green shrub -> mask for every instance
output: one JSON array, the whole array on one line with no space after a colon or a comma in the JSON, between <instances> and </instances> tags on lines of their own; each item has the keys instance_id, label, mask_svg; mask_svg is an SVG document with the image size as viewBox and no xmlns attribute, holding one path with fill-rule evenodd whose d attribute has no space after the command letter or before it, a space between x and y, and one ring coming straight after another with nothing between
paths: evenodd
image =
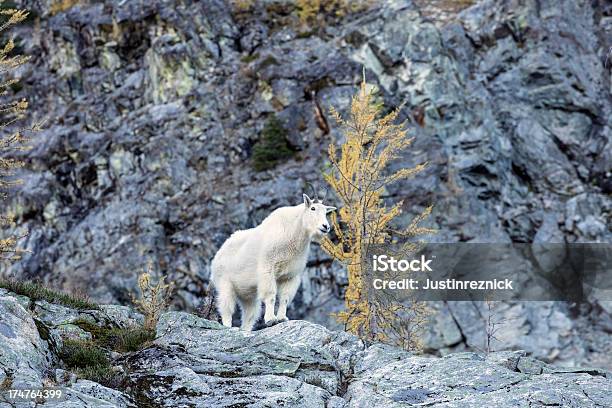
<instances>
[{"instance_id":1,"label":"green shrub","mask_svg":"<svg viewBox=\"0 0 612 408\"><path fill-rule=\"evenodd\" d=\"M279 61L271 55L269 55L266 57L259 63L258 68L259 70L263 70L268 67L274 65L280 65Z\"/></svg>"},{"instance_id":2,"label":"green shrub","mask_svg":"<svg viewBox=\"0 0 612 408\"><path fill-rule=\"evenodd\" d=\"M124 372L113 368L108 355L108 350L112 350L120 353L136 351L142 349L146 343L154 339L155 333L140 327L118 328L101 327L84 319L79 319L73 323L92 335L92 340L70 339L63 339L63 345L58 354L60 358L69 370L76 374L78 378L90 380L111 388L120 389L124 386L128 375Z\"/></svg>"},{"instance_id":3,"label":"green shrub","mask_svg":"<svg viewBox=\"0 0 612 408\"><path fill-rule=\"evenodd\" d=\"M267 122L262 132L260 140L253 146L253 166L256 171L263 171L274 167L279 163L287 160L294 156L295 152L290 148L286 138L287 131L276 117L272 116Z\"/></svg>"},{"instance_id":4,"label":"green shrub","mask_svg":"<svg viewBox=\"0 0 612 408\"><path fill-rule=\"evenodd\" d=\"M98 305L90 302L86 297L65 293L47 288L38 283L30 281L19 281L12 279L0 279L0 288L8 290L19 295L28 296L32 301L43 300L52 303L58 304L77 309L84 310L95 310L99 309Z\"/></svg>"},{"instance_id":5,"label":"green shrub","mask_svg":"<svg viewBox=\"0 0 612 408\"><path fill-rule=\"evenodd\" d=\"M110 363L105 351L94 342L90 340L84 340L64 339L62 348L59 354L60 359L70 368L84 368L96 366L110 366Z\"/></svg>"},{"instance_id":6,"label":"green shrub","mask_svg":"<svg viewBox=\"0 0 612 408\"><path fill-rule=\"evenodd\" d=\"M96 365L77 369L75 373L78 378L85 379L96 382L104 386L115 389L121 389L127 377L124 373L113 369L110 365Z\"/></svg>"},{"instance_id":7,"label":"green shrub","mask_svg":"<svg viewBox=\"0 0 612 408\"><path fill-rule=\"evenodd\" d=\"M115 328L101 327L81 318L73 323L91 334L93 338L93 342L99 346L121 353L137 351L143 348L149 342L155 339L155 332L141 327Z\"/></svg>"},{"instance_id":8,"label":"green shrub","mask_svg":"<svg viewBox=\"0 0 612 408\"><path fill-rule=\"evenodd\" d=\"M254 54L249 54L242 57L241 56L241 61L248 64L249 63L255 61L259 56L259 54L257 53L252 53Z\"/></svg>"},{"instance_id":9,"label":"green shrub","mask_svg":"<svg viewBox=\"0 0 612 408\"><path fill-rule=\"evenodd\" d=\"M136 351L144 348L147 344L155 339L155 332L141 328L137 328L125 332L121 340L122 348L124 350L127 352Z\"/></svg>"},{"instance_id":10,"label":"green shrub","mask_svg":"<svg viewBox=\"0 0 612 408\"><path fill-rule=\"evenodd\" d=\"M70 371L74 372L78 378L90 380L111 388L120 389L124 383L126 378L126 374L113 368L105 350L102 349L96 342L89 340L82 340L64 339L62 348L59 353L60 358Z\"/></svg>"}]
</instances>

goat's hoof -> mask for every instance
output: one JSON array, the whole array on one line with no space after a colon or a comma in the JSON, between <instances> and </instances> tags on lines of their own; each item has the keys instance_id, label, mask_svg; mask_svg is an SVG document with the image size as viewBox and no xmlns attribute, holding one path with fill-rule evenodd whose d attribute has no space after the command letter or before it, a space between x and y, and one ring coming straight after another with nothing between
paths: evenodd
<instances>
[{"instance_id":1,"label":"goat's hoof","mask_svg":"<svg viewBox=\"0 0 612 408\"><path fill-rule=\"evenodd\" d=\"M286 317L284 317L277 320L278 323L287 322L289 319Z\"/></svg>"},{"instance_id":2,"label":"goat's hoof","mask_svg":"<svg viewBox=\"0 0 612 408\"><path fill-rule=\"evenodd\" d=\"M276 319L272 319L268 321L265 321L265 325L268 327L270 327L275 325L280 322Z\"/></svg>"}]
</instances>

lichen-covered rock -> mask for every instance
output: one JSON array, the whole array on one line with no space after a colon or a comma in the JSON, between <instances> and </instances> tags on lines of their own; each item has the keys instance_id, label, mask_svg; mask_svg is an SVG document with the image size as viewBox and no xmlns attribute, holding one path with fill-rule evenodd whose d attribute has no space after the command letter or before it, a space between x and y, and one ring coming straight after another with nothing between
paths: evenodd
<instances>
[{"instance_id":1,"label":"lichen-covered rock","mask_svg":"<svg viewBox=\"0 0 612 408\"><path fill-rule=\"evenodd\" d=\"M262 331L260 336L271 340L287 342L288 343L308 347L315 350L322 350L331 355L335 361L335 365L342 377L350 375L354 361L354 355L365 348L364 343L354 336L344 332L325 330L320 325L306 324L302 321L290 321L282 325L277 325Z\"/></svg>"},{"instance_id":2,"label":"lichen-covered rock","mask_svg":"<svg viewBox=\"0 0 612 408\"><path fill-rule=\"evenodd\" d=\"M55 401L49 399L42 404L36 405L38 407L85 408L137 408L137 406L129 396L117 390L111 389L94 382L86 380L79 380L74 383L62 389L65 394L61 400Z\"/></svg>"},{"instance_id":3,"label":"lichen-covered rock","mask_svg":"<svg viewBox=\"0 0 612 408\"><path fill-rule=\"evenodd\" d=\"M595 369L557 369L527 356L524 351L491 353L487 356L470 353L459 353L440 358L418 356L389 346L375 345L365 349L360 341L349 334L330 331L320 326L302 321L291 321L251 333L240 332L237 328L228 329L218 324L184 313L172 312L163 315L158 327L158 337L153 346L129 357L130 381L142 400L162 406L187 406L191 404L220 407L242 404L253 406L373 407L437 406L444 407L477 407L486 406L507 407L554 404L562 406L605 406L612 402L606 390L612 385L609 372Z\"/></svg>"},{"instance_id":4,"label":"lichen-covered rock","mask_svg":"<svg viewBox=\"0 0 612 408\"><path fill-rule=\"evenodd\" d=\"M177 387L170 380L173 376L172 371L179 367L183 373L192 371L192 377L204 376L204 383L211 381L210 377L231 378L245 378L262 376L270 381L270 386L273 390L278 383L282 383L281 377L294 378L300 382L318 387L325 391L326 395L335 395L340 386L341 378L336 360L330 351L340 352L338 344L332 344L335 336L320 327L301 321L286 324L293 335L285 336L278 336L273 332L265 330L248 333L235 328L229 330L218 324L210 322L182 312L172 312L164 315L159 324L157 333L158 337L153 346L142 351L129 358L131 380L138 386L143 382L149 382L154 377L163 377L169 382L168 387ZM311 330L305 329L290 330L298 326L312 326ZM194 384L193 392L198 392L199 385ZM166 374L151 374L152 371L161 371ZM318 332L311 338L308 332ZM351 348L347 347L346 352L351 353ZM184 388L187 383L181 383ZM232 386L240 387L238 383Z\"/></svg>"},{"instance_id":5,"label":"lichen-covered rock","mask_svg":"<svg viewBox=\"0 0 612 408\"><path fill-rule=\"evenodd\" d=\"M532 370L528 373L516 368L525 366L521 363L525 353L494 353L486 357L471 353L457 353L441 358L431 358L415 356L405 353L396 354L389 358L388 349L374 346L364 352L355 368L355 377L344 396L350 407L365 407L376 406L395 407L418 406L453 407L480 407L485 406L506 407L555 405L559 406L592 407L606 406L612 402L606 390L611 386L610 373L575 373L567 374L555 371L544 374Z\"/></svg>"},{"instance_id":6,"label":"lichen-covered rock","mask_svg":"<svg viewBox=\"0 0 612 408\"><path fill-rule=\"evenodd\" d=\"M105 327L125 328L142 326L144 319L142 315L131 308L125 306L115 305L103 305L99 306L99 310L79 310L56 304L54 304L44 301L37 301L33 303L33 314L37 320L44 324L51 336L55 338L59 348L62 338L81 339L91 339L92 335L81 327L83 322Z\"/></svg>"},{"instance_id":7,"label":"lichen-covered rock","mask_svg":"<svg viewBox=\"0 0 612 408\"><path fill-rule=\"evenodd\" d=\"M141 350L116 356L113 363L128 376L113 389L83 378L81 372L65 370L46 336L38 335L48 330L43 322L35 324L32 316L37 310L25 310L8 291L0 296L0 378L2 386L28 388L46 386L60 387L65 394L61 401L49 400L43 403L21 402L16 406L116 408L149 407L304 407L321 408L434 406L439 407L504 407L531 406L606 407L612 405L612 379L610 371L593 368L558 368L533 358L524 351L497 352L488 354L456 353L441 358L417 355L386 345L374 344L367 347L355 336L342 332L334 332L313 323L295 320L253 332L245 332L183 312L166 312L159 320L155 341L144 344ZM135 315L128 308L117 307L117 321L109 320L105 324L123 325L126 316ZM60 313L66 316L79 312L66 308ZM54 308L46 304L46 311Z\"/></svg>"},{"instance_id":8,"label":"lichen-covered rock","mask_svg":"<svg viewBox=\"0 0 612 408\"><path fill-rule=\"evenodd\" d=\"M13 296L3 295L0 299L0 384L17 388L34 387L42 387L44 378L44 372L49 369L53 361L53 357L45 340L41 338L36 323L26 309Z\"/></svg>"},{"instance_id":9,"label":"lichen-covered rock","mask_svg":"<svg viewBox=\"0 0 612 408\"><path fill-rule=\"evenodd\" d=\"M323 389L293 378L266 374L256 376L238 377L223 377L200 374L187 367L175 367L136 377L134 386L141 399L149 403L164 407L184 407L193 406L222 407L241 406L264 407L274 406L315 408L325 406L325 401L331 398L330 394Z\"/></svg>"},{"instance_id":10,"label":"lichen-covered rock","mask_svg":"<svg viewBox=\"0 0 612 408\"><path fill-rule=\"evenodd\" d=\"M126 306L116 305L100 305L99 307L106 319L118 327L125 328L127 327L142 326L144 322L144 318L142 314L137 312L132 308Z\"/></svg>"}]
</instances>

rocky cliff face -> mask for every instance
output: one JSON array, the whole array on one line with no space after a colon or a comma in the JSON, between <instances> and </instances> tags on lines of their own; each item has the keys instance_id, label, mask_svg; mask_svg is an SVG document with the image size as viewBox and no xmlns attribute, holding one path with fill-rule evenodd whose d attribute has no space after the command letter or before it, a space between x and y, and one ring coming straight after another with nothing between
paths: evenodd
<instances>
[{"instance_id":1,"label":"rocky cliff face","mask_svg":"<svg viewBox=\"0 0 612 408\"><path fill-rule=\"evenodd\" d=\"M389 190L391 196L405 199L407 217L433 201L437 208L432 222L441 232L436 239L452 241L589 241L610 242L612 124L609 69L604 66L606 51L612 43L612 10L606 2L581 0L541 1L485 0L441 22L428 20L411 1L379 1L371 10L329 20L316 29L299 25L291 1L259 1L249 13L237 13L224 1L84 1L63 10L49 0L16 2L37 12L37 19L17 31L24 52L34 57L21 73L24 81L17 95L28 97L37 116L49 116L48 126L36 140L23 190L6 204L30 233L22 244L31 252L3 274L36 279L67 290L86 290L96 301L125 303L148 259L178 284L177 308L197 309L206 295L211 257L232 231L254 225L276 206L296 203L307 182L319 182L327 145L340 135L332 122L329 135L321 130L314 115L312 91L324 113L330 106L345 109L365 66L368 81L378 84L387 107L406 104L402 115L412 121L417 144L398 166L427 160L431 164L423 176ZM610 305L596 299L584 310L553 302L502 306L520 320L505 331L500 347L528 349L543 358L574 364L580 361L609 367ZM332 326L329 312L338 309L346 275L320 251L315 250L292 314ZM442 305L426 342L430 350L444 353L481 345L480 305L459 304ZM276 117L285 129L280 136L294 153L269 171L254 171L252 152L270 118Z\"/></svg>"},{"instance_id":2,"label":"rocky cliff face","mask_svg":"<svg viewBox=\"0 0 612 408\"><path fill-rule=\"evenodd\" d=\"M522 351L493 353L486 356L470 353L458 353L442 358L417 356L394 348L380 345L365 346L359 339L345 333L329 331L321 326L303 321L291 321L248 334L236 328L228 329L216 323L182 312L170 312L163 315L157 327L156 339L137 351L129 353L110 353L114 370L127 376L124 382L115 390L67 372L57 353L68 337L92 335L77 326L83 319L92 322L92 327L124 327L142 322L142 316L123 306L105 306L98 310L76 310L42 301L34 301L0 289L0 384L6 388L63 386L65 400L58 402L47 402L36 406L85 407L232 407L241 406L264 407L405 407L414 406L457 407L575 406L586 407L604 407L612 405L610 372L596 369L558 369L528 356ZM17 406L35 406L24 402Z\"/></svg>"}]
</instances>

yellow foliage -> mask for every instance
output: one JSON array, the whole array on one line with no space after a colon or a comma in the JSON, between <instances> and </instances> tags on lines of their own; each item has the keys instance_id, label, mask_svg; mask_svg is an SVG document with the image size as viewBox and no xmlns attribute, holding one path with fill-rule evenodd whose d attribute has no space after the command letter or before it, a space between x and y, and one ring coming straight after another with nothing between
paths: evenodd
<instances>
[{"instance_id":1,"label":"yellow foliage","mask_svg":"<svg viewBox=\"0 0 612 408\"><path fill-rule=\"evenodd\" d=\"M299 17L301 22L306 23L310 22L317 17L321 9L322 0L297 0L298 17Z\"/></svg>"},{"instance_id":2,"label":"yellow foliage","mask_svg":"<svg viewBox=\"0 0 612 408\"><path fill-rule=\"evenodd\" d=\"M15 171L23 166L23 162L10 156L21 151L28 150L26 132L39 130L42 123L35 123L29 127L19 128L18 124L26 117L28 102L24 99L0 102L0 130L2 130L0 137L0 199L6 198L6 192L12 187L19 184L19 180L15 179ZM29 57L19 55L11 56L10 53L14 50L15 46L13 39L9 39L4 46L0 48L0 75L4 79L0 84L0 96L7 96L11 86L17 83L17 79L7 79L16 68L28 61ZM25 20L28 15L28 11L9 8L0 10L4 22L0 26L1 32ZM22 251L15 249L17 240L22 237L10 236L0 239L0 259L6 259L13 260L18 259ZM0 215L0 227L12 226L14 220L12 215Z\"/></svg>"},{"instance_id":3,"label":"yellow foliage","mask_svg":"<svg viewBox=\"0 0 612 408\"><path fill-rule=\"evenodd\" d=\"M320 14L331 15L338 17L342 17L350 13L354 13L368 9L374 1L371 0L296 0L296 4L298 11L298 16L303 23L308 23L313 21Z\"/></svg>"},{"instance_id":4,"label":"yellow foliage","mask_svg":"<svg viewBox=\"0 0 612 408\"><path fill-rule=\"evenodd\" d=\"M74 6L79 4L82 2L79 0L55 0L51 3L50 8L50 14L53 15L68 10Z\"/></svg>"},{"instance_id":5,"label":"yellow foliage","mask_svg":"<svg viewBox=\"0 0 612 408\"><path fill-rule=\"evenodd\" d=\"M233 8L236 12L245 12L249 10L253 7L254 3L254 0L232 0L232 4Z\"/></svg>"},{"instance_id":6,"label":"yellow foliage","mask_svg":"<svg viewBox=\"0 0 612 408\"><path fill-rule=\"evenodd\" d=\"M402 253L415 251L420 246L411 238L436 231L418 225L431 214L432 207L427 208L404 228L397 230L392 228L393 222L402 212L402 201L387 206L382 197L386 186L417 174L425 168L425 163L388 174L388 165L402 153L414 140L408 137L404 123L396 123L399 109L382 116L383 106L376 99L373 90L368 88L364 77L359 92L352 98L349 117L345 119L332 107L331 114L343 129L344 139L339 149L333 144L329 144L328 153L333 170L323 175L342 203L338 217L333 213L330 219L339 242L335 243L326 238L321 246L334 258L346 265L349 283L345 296L345 309L336 316L347 330L367 340L398 344L409 349L418 347L417 330L426 322L427 310L425 304L410 300L402 302L376 295L365 278L364 262L370 246L388 243L400 244Z\"/></svg>"},{"instance_id":7,"label":"yellow foliage","mask_svg":"<svg viewBox=\"0 0 612 408\"><path fill-rule=\"evenodd\" d=\"M7 260L18 260L23 251L15 249L17 242L18 237L12 236L7 237L9 238L4 238L0 239L0 259ZM10 226L13 224L14 220L12 215L0 215L0 227L5 226Z\"/></svg>"},{"instance_id":8,"label":"yellow foliage","mask_svg":"<svg viewBox=\"0 0 612 408\"><path fill-rule=\"evenodd\" d=\"M339 18L352 13L366 10L374 4L374 0L296 0L293 2L294 10L301 23L313 25L328 16ZM256 0L231 0L231 4L234 11L238 13L244 13L253 9L255 5L263 2Z\"/></svg>"},{"instance_id":9,"label":"yellow foliage","mask_svg":"<svg viewBox=\"0 0 612 408\"><path fill-rule=\"evenodd\" d=\"M144 315L144 328L147 330L155 330L159 318L169 305L173 292L175 282L165 283L165 278L163 277L154 283L151 276L151 271L152 267L150 264L147 271L139 276L138 283L140 294L138 298L132 295L132 301L136 306Z\"/></svg>"}]
</instances>

